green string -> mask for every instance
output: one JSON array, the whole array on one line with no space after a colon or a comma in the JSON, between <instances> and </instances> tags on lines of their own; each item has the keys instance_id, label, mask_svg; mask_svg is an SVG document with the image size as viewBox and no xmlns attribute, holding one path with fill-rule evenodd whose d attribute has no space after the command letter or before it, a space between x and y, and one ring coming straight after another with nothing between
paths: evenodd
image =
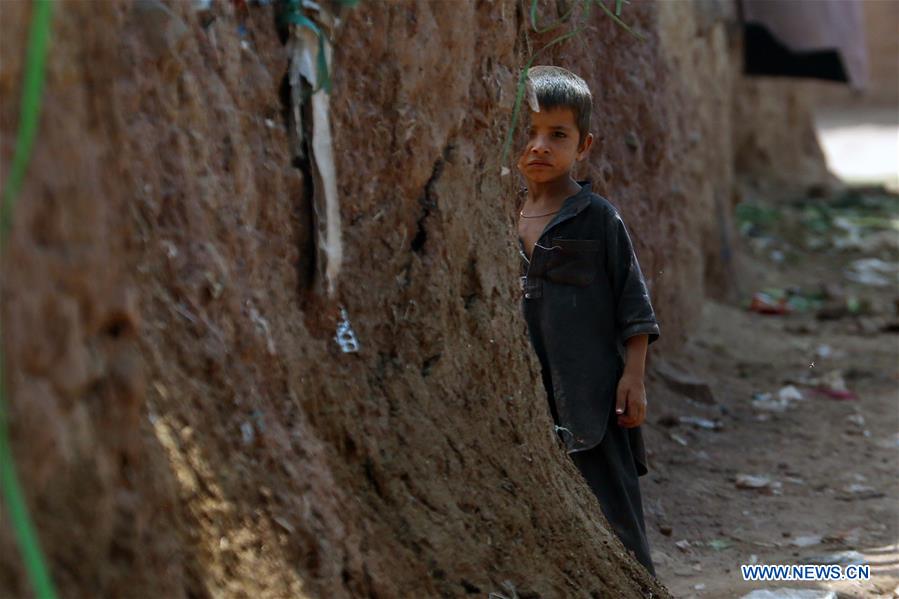
<instances>
[{"instance_id":1,"label":"green string","mask_svg":"<svg viewBox=\"0 0 899 599\"><path fill-rule=\"evenodd\" d=\"M9 177L4 188L0 210L0 252L10 227L13 204L23 182L38 127L45 72L45 62L50 30L52 7L50 0L34 0L25 68L18 135ZM9 444L6 416L6 385L2 352L0 347L0 483L27 572L36 596L40 599L54 599L56 595L24 497L18 478Z\"/></svg>"}]
</instances>

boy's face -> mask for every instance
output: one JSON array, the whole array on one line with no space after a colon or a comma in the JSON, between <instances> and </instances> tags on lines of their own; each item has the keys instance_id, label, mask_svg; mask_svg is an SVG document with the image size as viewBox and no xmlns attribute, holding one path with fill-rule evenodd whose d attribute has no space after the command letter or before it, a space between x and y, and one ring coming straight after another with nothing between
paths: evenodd
<instances>
[{"instance_id":1,"label":"boy's face","mask_svg":"<svg viewBox=\"0 0 899 599\"><path fill-rule=\"evenodd\" d=\"M579 135L573 110L566 107L556 107L550 110L543 109L539 112L530 111L530 121L528 125L526 146L518 162L518 169L529 181L544 182L551 181L569 174L575 162L583 160L592 142L592 134L587 134L582 146L578 147Z\"/></svg>"}]
</instances>

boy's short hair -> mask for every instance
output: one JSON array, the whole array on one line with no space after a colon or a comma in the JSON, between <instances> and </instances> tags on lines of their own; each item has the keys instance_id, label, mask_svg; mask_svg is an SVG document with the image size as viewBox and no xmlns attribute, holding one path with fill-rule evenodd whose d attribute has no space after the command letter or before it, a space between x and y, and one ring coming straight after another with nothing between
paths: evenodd
<instances>
[{"instance_id":1,"label":"boy's short hair","mask_svg":"<svg viewBox=\"0 0 899 599\"><path fill-rule=\"evenodd\" d=\"M534 90L540 109L551 109L555 107L564 107L569 108L573 111L579 132L579 147L590 130L590 124L592 105L592 95L588 86L584 80L574 73L561 67L548 65L538 65L528 69L528 77Z\"/></svg>"}]
</instances>

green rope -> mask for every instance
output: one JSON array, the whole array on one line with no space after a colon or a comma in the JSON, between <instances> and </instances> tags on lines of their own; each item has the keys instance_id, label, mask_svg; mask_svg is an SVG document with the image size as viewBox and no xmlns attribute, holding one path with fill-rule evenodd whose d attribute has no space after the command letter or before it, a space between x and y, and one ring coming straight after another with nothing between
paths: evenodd
<instances>
[{"instance_id":1,"label":"green rope","mask_svg":"<svg viewBox=\"0 0 899 599\"><path fill-rule=\"evenodd\" d=\"M0 252L10 227L13 204L23 182L38 127L41 100L45 74L45 62L50 30L52 7L50 0L34 0L32 11L20 113L20 122L13 160L9 177L4 188L0 210ZM4 361L0 347L0 483L27 572L36 596L40 599L54 599L56 595L24 497L18 478L9 444L6 416L6 383L3 369Z\"/></svg>"}]
</instances>

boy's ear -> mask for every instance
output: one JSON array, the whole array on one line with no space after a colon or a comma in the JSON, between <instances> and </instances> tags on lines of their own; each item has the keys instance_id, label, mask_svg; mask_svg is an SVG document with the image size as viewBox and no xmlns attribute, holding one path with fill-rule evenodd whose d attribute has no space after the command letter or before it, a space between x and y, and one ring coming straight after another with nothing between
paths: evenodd
<instances>
[{"instance_id":1,"label":"boy's ear","mask_svg":"<svg viewBox=\"0 0 899 599\"><path fill-rule=\"evenodd\" d=\"M593 139L593 135L590 133L588 133L584 140L583 145L579 152L579 153L584 154L587 152L592 145ZM585 156L581 156L582 160Z\"/></svg>"}]
</instances>

